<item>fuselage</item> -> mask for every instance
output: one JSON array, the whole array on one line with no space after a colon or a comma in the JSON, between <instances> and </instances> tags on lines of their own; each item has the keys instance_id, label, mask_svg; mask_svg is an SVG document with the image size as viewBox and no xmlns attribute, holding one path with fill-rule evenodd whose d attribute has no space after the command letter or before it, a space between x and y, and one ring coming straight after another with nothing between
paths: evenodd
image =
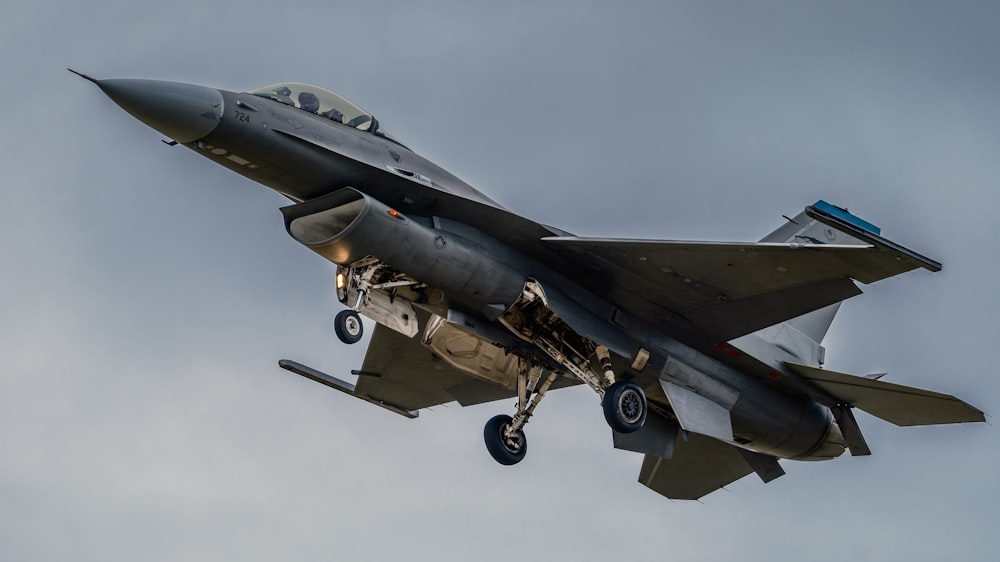
<instances>
[{"instance_id":1,"label":"fuselage","mask_svg":"<svg viewBox=\"0 0 1000 562\"><path fill-rule=\"evenodd\" d=\"M415 183L499 208L498 204L453 175L390 138L342 124L320 115L251 94L221 91L226 109L215 130L198 141L186 144L204 156L252 180L267 186L297 201L310 200L349 185L381 199L396 200L399 191L409 191L409 184Z\"/></svg>"},{"instance_id":2,"label":"fuselage","mask_svg":"<svg viewBox=\"0 0 1000 562\"><path fill-rule=\"evenodd\" d=\"M536 279L565 301L557 315L574 319L583 337L611 348L618 370L635 377L659 412L671 417L671 405L658 385L670 358L685 365L685 376L703 378L689 383L693 391L731 395L732 444L779 457L822 460L840 455L845 443L828 409L808 397L771 383L774 374L795 376L782 367L780 350L767 348L755 358L732 353L732 348L691 333L670 333L638 321L620 321L628 313L596 292L583 276L564 265L560 256L535 243L540 237L567 234L512 213L465 182L416 153L390 135L381 133L375 119L361 129L323 112L326 107L311 111L282 99L283 90L272 88L270 94L233 92L183 84L135 80L94 81L127 111L200 155L297 202L311 201L350 187L413 219L430 233L459 238L474 252L482 249L519 281L495 290L488 301L469 280L449 294L447 305L495 324L500 316L489 311L493 301L518 299L524 279ZM448 283L446 271L422 272L418 259L401 271L433 286ZM653 355L648 367L633 370L637 349Z\"/></svg>"}]
</instances>

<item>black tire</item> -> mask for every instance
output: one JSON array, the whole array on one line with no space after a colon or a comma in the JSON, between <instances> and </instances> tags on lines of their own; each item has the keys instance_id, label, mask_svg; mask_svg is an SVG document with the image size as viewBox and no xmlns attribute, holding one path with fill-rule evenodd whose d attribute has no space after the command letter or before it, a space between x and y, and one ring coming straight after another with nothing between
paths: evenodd
<instances>
[{"instance_id":1,"label":"black tire","mask_svg":"<svg viewBox=\"0 0 1000 562\"><path fill-rule=\"evenodd\" d=\"M511 416L505 415L497 415L487 422L484 429L484 441L491 456L500 464L509 466L518 463L526 456L527 444L523 430L518 430L511 440L505 439L504 433L513 420Z\"/></svg>"},{"instance_id":2,"label":"black tire","mask_svg":"<svg viewBox=\"0 0 1000 562\"><path fill-rule=\"evenodd\" d=\"M632 433L642 428L646 419L648 409L645 395L642 389L636 383L625 381L617 381L606 390L602 404L606 421L613 430L622 433Z\"/></svg>"},{"instance_id":3,"label":"black tire","mask_svg":"<svg viewBox=\"0 0 1000 562\"><path fill-rule=\"evenodd\" d=\"M334 323L335 332L338 338L343 342L347 344L352 344L356 343L362 339L364 330L360 317L354 310L344 310L337 314Z\"/></svg>"}]
</instances>

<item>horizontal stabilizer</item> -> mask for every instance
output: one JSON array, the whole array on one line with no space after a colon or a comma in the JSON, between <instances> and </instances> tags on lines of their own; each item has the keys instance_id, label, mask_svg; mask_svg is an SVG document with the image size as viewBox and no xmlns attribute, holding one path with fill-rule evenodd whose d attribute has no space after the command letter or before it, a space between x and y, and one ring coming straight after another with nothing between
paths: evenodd
<instances>
[{"instance_id":1,"label":"horizontal stabilizer","mask_svg":"<svg viewBox=\"0 0 1000 562\"><path fill-rule=\"evenodd\" d=\"M874 416L899 426L927 425L986 421L982 411L953 396L935 392L827 370L794 363L785 363L791 369L845 404L861 409Z\"/></svg>"}]
</instances>

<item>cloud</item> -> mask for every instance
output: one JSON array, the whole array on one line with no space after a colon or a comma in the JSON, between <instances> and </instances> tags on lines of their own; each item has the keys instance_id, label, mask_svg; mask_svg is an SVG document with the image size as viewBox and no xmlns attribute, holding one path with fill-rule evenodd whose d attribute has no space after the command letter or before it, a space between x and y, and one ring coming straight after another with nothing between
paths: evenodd
<instances>
[{"instance_id":1,"label":"cloud","mask_svg":"<svg viewBox=\"0 0 1000 562\"><path fill-rule=\"evenodd\" d=\"M8 108L0 143L2 221L0 225L0 451L0 559L130 560L324 558L371 560L390 557L503 560L524 551L549 560L610 558L626 551L640 557L775 559L800 556L834 561L846 550L864 558L981 558L999 546L988 522L998 493L997 438L991 426L902 429L861 417L875 456L812 464L785 462L787 475L765 486L751 476L695 504L667 501L636 483L640 457L613 449L594 395L581 388L551 394L528 425L529 457L512 469L493 464L481 442L482 423L512 404L436 407L412 423L280 370L275 361L289 356L342 377L362 363L364 348L340 346L328 326L336 311L330 266L286 237L278 210L284 199L179 147L170 147L64 66L105 77L148 77L243 89L284 80L313 82L347 93L414 148L520 213L583 235L755 240L821 196L881 226L889 237L945 263L940 275L916 273L872 287L845 306L828 339L829 368L861 373L888 369L892 381L957 394L989 412L1000 411L1000 384L989 373L998 301L993 289L997 136L994 7L987 3L944 8L932 3L747 4L647 3L624 9L597 3L376 5L372 3L176 3L150 7L105 1L83 7L60 1L7 9L0 33Z\"/></svg>"}]
</instances>

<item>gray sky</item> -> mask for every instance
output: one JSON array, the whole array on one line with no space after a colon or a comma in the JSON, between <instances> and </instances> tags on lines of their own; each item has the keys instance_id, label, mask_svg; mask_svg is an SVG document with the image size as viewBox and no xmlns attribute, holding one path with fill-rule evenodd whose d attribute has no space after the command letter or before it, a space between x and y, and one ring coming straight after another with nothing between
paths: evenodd
<instances>
[{"instance_id":1,"label":"gray sky","mask_svg":"<svg viewBox=\"0 0 1000 562\"><path fill-rule=\"evenodd\" d=\"M0 60L6 104L0 140L0 210L0 559L5 560L460 560L605 560L625 554L631 559L720 560L842 559L981 560L993 558L1000 545L993 518L1000 495L1000 440L993 426L898 428L859 414L874 456L812 464L784 462L788 475L766 485L751 476L696 503L670 502L636 483L641 456L614 450L595 395L582 387L551 394L528 427L531 454L516 467L497 466L482 446L482 423L512 404L437 407L411 422L279 370L275 362L286 356L342 376L360 365L365 346L344 347L333 336L333 268L283 233L278 196L179 147L171 148L65 66L103 77L157 78L242 90L281 81L308 81L340 91L369 110L405 142L519 213L582 235L753 241L821 197L878 224L888 237L945 263L943 273L918 272L874 286L845 305L827 341L828 368L857 373L889 371L889 380L956 394L991 414L1000 411L1000 380L993 371L1000 298L995 288L1000 166L1000 12L992 2L487 2L57 2L11 4L0 9Z\"/></svg>"}]
</instances>

